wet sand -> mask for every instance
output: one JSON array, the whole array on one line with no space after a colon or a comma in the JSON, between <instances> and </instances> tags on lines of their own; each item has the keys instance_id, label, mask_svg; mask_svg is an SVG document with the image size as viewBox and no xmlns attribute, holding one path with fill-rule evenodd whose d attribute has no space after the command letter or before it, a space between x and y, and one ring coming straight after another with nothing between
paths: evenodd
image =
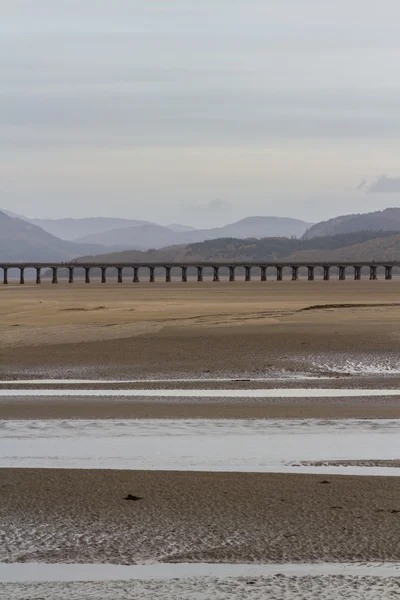
<instances>
[{"instance_id":1,"label":"wet sand","mask_svg":"<svg viewBox=\"0 0 400 600\"><path fill-rule=\"evenodd\" d=\"M122 564L150 561L174 562L249 562L372 561L400 561L400 478L234 473L122 471L30 469L2 469L0 473L0 529L4 532L3 543L0 548L0 560L12 562L108 562ZM136 501L123 499L129 494L141 497Z\"/></svg>"},{"instance_id":2,"label":"wet sand","mask_svg":"<svg viewBox=\"0 0 400 600\"><path fill-rule=\"evenodd\" d=\"M0 398L0 411L1 419L176 419L298 419L312 418L321 419L345 419L349 418L366 419L393 419L400 418L400 400L395 398L346 398L330 399L304 398L291 401L287 399L269 399L256 402L245 399L232 400L224 398L211 403L203 399L199 401L184 399L180 401L161 401L157 399L151 399L145 403L133 398L126 400L111 398L54 398L14 398Z\"/></svg>"},{"instance_id":3,"label":"wet sand","mask_svg":"<svg viewBox=\"0 0 400 600\"><path fill-rule=\"evenodd\" d=\"M289 577L279 574L272 577L216 578L196 578L171 581L163 580L122 582L51 583L7 584L0 585L0 600L36 600L43 598L50 598L60 600L118 600L131 600L136 597L145 600L169 600L179 598L190 600L208 599L223 600L230 598L237 600L263 600L267 599L286 600L358 600L398 600L400 585L399 578L358 577L336 576L314 577Z\"/></svg>"}]
</instances>

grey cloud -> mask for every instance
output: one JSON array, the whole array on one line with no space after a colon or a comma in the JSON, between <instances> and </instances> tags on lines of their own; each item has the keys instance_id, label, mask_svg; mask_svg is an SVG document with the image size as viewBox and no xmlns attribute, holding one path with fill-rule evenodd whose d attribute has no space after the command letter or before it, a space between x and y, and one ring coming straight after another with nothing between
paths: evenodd
<instances>
[{"instance_id":1,"label":"grey cloud","mask_svg":"<svg viewBox=\"0 0 400 600\"><path fill-rule=\"evenodd\" d=\"M400 177L388 177L383 174L373 183L369 186L368 193L381 193L396 194L400 193Z\"/></svg>"}]
</instances>

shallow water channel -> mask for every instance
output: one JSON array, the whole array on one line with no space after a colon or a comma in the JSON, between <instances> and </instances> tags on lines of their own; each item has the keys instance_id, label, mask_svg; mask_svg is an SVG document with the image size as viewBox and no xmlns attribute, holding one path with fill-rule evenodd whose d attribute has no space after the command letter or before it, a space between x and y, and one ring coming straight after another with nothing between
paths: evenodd
<instances>
[{"instance_id":1,"label":"shallow water channel","mask_svg":"<svg viewBox=\"0 0 400 600\"><path fill-rule=\"evenodd\" d=\"M108 468L119 469L271 472L394 475L400 474L400 469L394 466L382 466L376 462L400 459L400 420L364 420L348 419L335 421L310 419L298 420L218 420L206 419L184 420L160 420L156 419L126 420L48 420L40 421L18 420L0 421L0 467ZM334 466L306 464L315 461L336 461ZM347 461L371 461L369 466L353 464L346 466Z\"/></svg>"}]
</instances>

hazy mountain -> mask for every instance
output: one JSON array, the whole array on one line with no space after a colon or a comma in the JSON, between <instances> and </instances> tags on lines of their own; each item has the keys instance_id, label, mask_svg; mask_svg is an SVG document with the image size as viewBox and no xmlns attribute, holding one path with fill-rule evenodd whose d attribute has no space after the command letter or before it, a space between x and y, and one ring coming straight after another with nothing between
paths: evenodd
<instances>
[{"instance_id":1,"label":"hazy mountain","mask_svg":"<svg viewBox=\"0 0 400 600\"><path fill-rule=\"evenodd\" d=\"M351 232L372 230L377 231L396 230L400 230L400 208L387 208L385 210L361 214L344 215L314 224L305 232L304 237L306 239L328 235L332 235Z\"/></svg>"},{"instance_id":2,"label":"hazy mountain","mask_svg":"<svg viewBox=\"0 0 400 600\"><path fill-rule=\"evenodd\" d=\"M91 218L85 218L75 219L71 218L53 219L39 219L33 218L27 220L54 235L63 239L72 241L82 237L104 232L109 230L136 227L147 224L147 221L118 218L96 217Z\"/></svg>"},{"instance_id":3,"label":"hazy mountain","mask_svg":"<svg viewBox=\"0 0 400 600\"><path fill-rule=\"evenodd\" d=\"M179 232L192 231L197 230L194 227L185 225L177 224L173 223L175 224L171 224L167 225L167 228L175 232Z\"/></svg>"},{"instance_id":4,"label":"hazy mountain","mask_svg":"<svg viewBox=\"0 0 400 600\"><path fill-rule=\"evenodd\" d=\"M60 239L50 234L39 227L20 218L12 217L0 211L0 262L37 261L63 261L71 259L79 254L92 254L104 251L104 246L98 245L78 244Z\"/></svg>"},{"instance_id":5,"label":"hazy mountain","mask_svg":"<svg viewBox=\"0 0 400 600\"><path fill-rule=\"evenodd\" d=\"M235 223L227 225L223 227L205 230L209 232L209 236L204 239L211 239L217 237L237 237L242 238L253 237L257 238L272 237L301 237L311 224L297 219L280 217L269 216L265 217L261 216L254 216L245 218Z\"/></svg>"},{"instance_id":6,"label":"hazy mountain","mask_svg":"<svg viewBox=\"0 0 400 600\"><path fill-rule=\"evenodd\" d=\"M127 248L132 248L144 250L152 248L158 248L171 245L176 244L180 236L186 234L177 233L166 227L150 223L136 227L131 227L120 229L115 229L83 237L76 241L83 243L100 244L107 246L114 246L118 244Z\"/></svg>"},{"instance_id":7,"label":"hazy mountain","mask_svg":"<svg viewBox=\"0 0 400 600\"><path fill-rule=\"evenodd\" d=\"M79 242L100 244L111 246L118 244L133 248L142 249L160 248L171 245L189 244L211 239L231 237L244 238L253 237L258 238L275 236L280 237L301 237L310 224L296 219L275 217L248 217L238 222L218 228L198 230L190 229L185 231L173 232L170 228L152 224L144 225L140 227L118 229L79 238Z\"/></svg>"}]
</instances>

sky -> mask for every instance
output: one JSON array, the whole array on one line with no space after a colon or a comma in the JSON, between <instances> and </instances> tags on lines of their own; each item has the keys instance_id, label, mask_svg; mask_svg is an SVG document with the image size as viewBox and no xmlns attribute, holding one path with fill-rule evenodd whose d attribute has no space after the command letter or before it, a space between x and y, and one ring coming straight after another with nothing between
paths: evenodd
<instances>
[{"instance_id":1,"label":"sky","mask_svg":"<svg viewBox=\"0 0 400 600\"><path fill-rule=\"evenodd\" d=\"M400 1L394 0L337 0L333 3L311 0L78 0L0 0L0 207L26 216L49 217L117 216L150 220L164 224L179 222L203 227L224 224L249 215L291 216L313 222L341 214L370 211L400 205L400 35Z\"/></svg>"}]
</instances>

